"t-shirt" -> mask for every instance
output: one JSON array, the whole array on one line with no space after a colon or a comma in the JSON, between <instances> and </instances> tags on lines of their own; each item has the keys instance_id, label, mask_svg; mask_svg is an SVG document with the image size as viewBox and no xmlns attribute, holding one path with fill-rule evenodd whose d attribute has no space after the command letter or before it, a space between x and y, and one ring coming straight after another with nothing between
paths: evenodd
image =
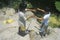
<instances>
[{"instance_id":1,"label":"t-shirt","mask_svg":"<svg viewBox=\"0 0 60 40\"><path fill-rule=\"evenodd\" d=\"M19 25L22 25L26 26L26 17L24 12L19 11L18 13L19 17L19 23L18 21Z\"/></svg>"},{"instance_id":2,"label":"t-shirt","mask_svg":"<svg viewBox=\"0 0 60 40\"><path fill-rule=\"evenodd\" d=\"M19 18L22 18L26 20L25 14L23 12L19 12Z\"/></svg>"},{"instance_id":3,"label":"t-shirt","mask_svg":"<svg viewBox=\"0 0 60 40\"><path fill-rule=\"evenodd\" d=\"M43 21L44 25L48 25L48 22L50 21L48 21L50 17L51 13L49 11L47 15L46 13L43 18L44 20Z\"/></svg>"}]
</instances>

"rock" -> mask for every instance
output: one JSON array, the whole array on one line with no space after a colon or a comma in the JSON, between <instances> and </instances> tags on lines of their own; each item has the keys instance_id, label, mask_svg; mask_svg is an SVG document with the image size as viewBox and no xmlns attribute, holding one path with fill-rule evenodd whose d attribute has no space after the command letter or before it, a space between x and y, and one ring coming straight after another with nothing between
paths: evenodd
<instances>
[{"instance_id":1,"label":"rock","mask_svg":"<svg viewBox=\"0 0 60 40\"><path fill-rule=\"evenodd\" d=\"M29 16L35 15L30 11L28 11L25 13L26 17L31 17Z\"/></svg>"},{"instance_id":2,"label":"rock","mask_svg":"<svg viewBox=\"0 0 60 40\"><path fill-rule=\"evenodd\" d=\"M3 23L2 23L3 21L0 20L0 40L60 40L60 33L59 32L60 32L60 28L59 29L58 28L57 29L55 28L55 29L54 28L49 28L51 30L51 33L50 34L42 38L40 36L39 34L38 35L36 33L38 33L40 31L37 28L39 28L40 25L36 19L36 18L29 18L29 20L26 20L27 23L26 23L28 30L34 30L34 31L32 31L30 33L24 36L23 38L21 35L18 35L18 28L19 28L19 25L18 25L18 20L17 21L18 17L14 17L19 15L17 15L16 14L14 15L15 11L13 12L13 9L7 8L6 9L4 8L4 10L3 11L1 10L2 19L4 19L5 18L5 16L7 16L7 17L10 16L9 14L11 13L14 13L10 15L13 15L13 17L11 16L11 18L13 18L15 21L12 23L10 24L3 25ZM29 17L29 16L35 15L32 12L28 11L28 12L26 12L26 14L25 13L26 17ZM5 11L6 12L6 15L3 15L4 13L3 11ZM35 28L35 25L37 28ZM8 14L8 13L10 13ZM12 10L12 11L11 10ZM10 12L11 11L11 12ZM3 14L2 14L3 13ZM8 16L7 15L8 15ZM4 18L3 17L4 17ZM53 30L52 30L53 29Z\"/></svg>"},{"instance_id":3,"label":"rock","mask_svg":"<svg viewBox=\"0 0 60 40\"><path fill-rule=\"evenodd\" d=\"M12 8L7 8L6 11L6 15L9 15L10 16L15 14L15 10Z\"/></svg>"},{"instance_id":4,"label":"rock","mask_svg":"<svg viewBox=\"0 0 60 40\"><path fill-rule=\"evenodd\" d=\"M5 8L0 9L0 20L5 20L9 18L15 14L15 9L11 8L3 7Z\"/></svg>"}]
</instances>

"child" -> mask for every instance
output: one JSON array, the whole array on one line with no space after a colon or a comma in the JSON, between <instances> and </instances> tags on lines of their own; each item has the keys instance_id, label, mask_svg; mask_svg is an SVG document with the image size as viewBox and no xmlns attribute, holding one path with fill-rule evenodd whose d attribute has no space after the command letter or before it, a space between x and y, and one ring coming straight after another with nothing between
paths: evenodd
<instances>
[{"instance_id":1,"label":"child","mask_svg":"<svg viewBox=\"0 0 60 40\"><path fill-rule=\"evenodd\" d=\"M24 2L20 4L19 7L18 13L19 15L19 30L21 31L25 31L26 29L26 18L25 13L25 9L27 6L28 5Z\"/></svg>"},{"instance_id":2,"label":"child","mask_svg":"<svg viewBox=\"0 0 60 40\"><path fill-rule=\"evenodd\" d=\"M45 36L47 32L46 32L48 27L49 19L51 14L49 10L47 9L45 10L45 14L43 18L39 18L42 19L42 23L40 27L41 27L40 30L40 32L41 36Z\"/></svg>"}]
</instances>

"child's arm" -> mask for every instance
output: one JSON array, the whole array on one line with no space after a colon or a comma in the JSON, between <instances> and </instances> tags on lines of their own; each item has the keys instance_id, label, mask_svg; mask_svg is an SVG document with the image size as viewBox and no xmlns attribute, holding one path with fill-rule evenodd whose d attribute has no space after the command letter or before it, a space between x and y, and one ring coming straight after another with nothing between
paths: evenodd
<instances>
[{"instance_id":1,"label":"child's arm","mask_svg":"<svg viewBox=\"0 0 60 40\"><path fill-rule=\"evenodd\" d=\"M41 21L45 19L41 18L38 18L38 20L42 20Z\"/></svg>"}]
</instances>

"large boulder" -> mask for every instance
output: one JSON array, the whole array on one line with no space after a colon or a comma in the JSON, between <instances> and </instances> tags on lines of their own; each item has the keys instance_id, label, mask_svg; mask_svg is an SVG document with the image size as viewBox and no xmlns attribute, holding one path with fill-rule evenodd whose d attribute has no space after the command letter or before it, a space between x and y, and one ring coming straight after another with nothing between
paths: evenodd
<instances>
[{"instance_id":1,"label":"large boulder","mask_svg":"<svg viewBox=\"0 0 60 40\"><path fill-rule=\"evenodd\" d=\"M9 18L9 17L14 15L15 13L15 9L11 8L9 8L5 7L5 8L0 9L0 20L5 20Z\"/></svg>"},{"instance_id":2,"label":"large boulder","mask_svg":"<svg viewBox=\"0 0 60 40\"><path fill-rule=\"evenodd\" d=\"M6 11L6 15L9 15L10 16L15 14L15 9L11 8L7 8Z\"/></svg>"}]
</instances>

